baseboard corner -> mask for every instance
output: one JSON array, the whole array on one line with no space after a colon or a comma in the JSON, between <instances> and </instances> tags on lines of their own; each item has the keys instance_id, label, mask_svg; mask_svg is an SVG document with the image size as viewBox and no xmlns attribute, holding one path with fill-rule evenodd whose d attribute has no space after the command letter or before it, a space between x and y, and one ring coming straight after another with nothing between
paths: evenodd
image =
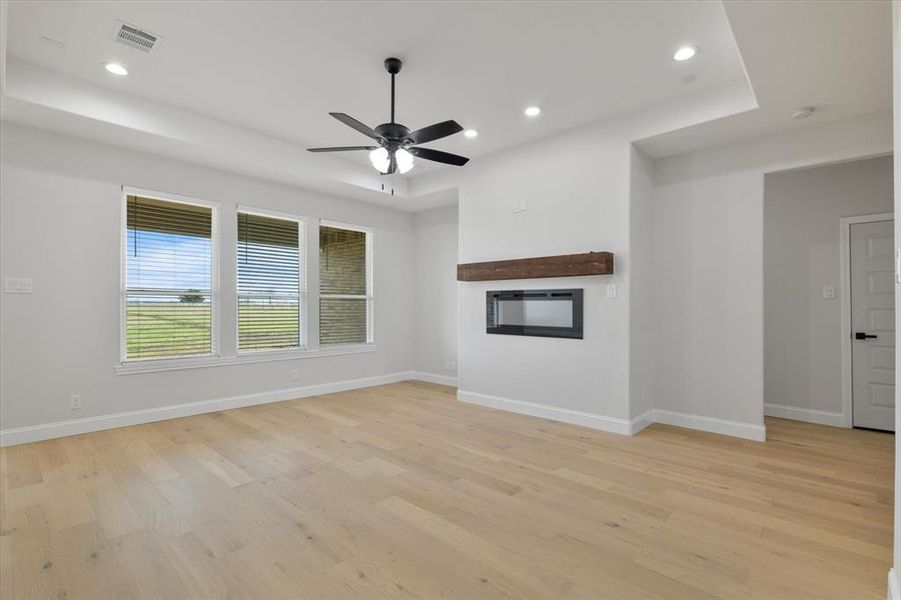
<instances>
[{"instance_id":1,"label":"baseboard corner","mask_svg":"<svg viewBox=\"0 0 901 600\"><path fill-rule=\"evenodd\" d=\"M655 409L650 409L630 420L629 435L635 435L647 427L655 422Z\"/></svg>"},{"instance_id":2,"label":"baseboard corner","mask_svg":"<svg viewBox=\"0 0 901 600\"><path fill-rule=\"evenodd\" d=\"M898 574L895 568L890 568L888 572L888 587L887 596L888 600L901 600L901 583L898 579Z\"/></svg>"}]
</instances>

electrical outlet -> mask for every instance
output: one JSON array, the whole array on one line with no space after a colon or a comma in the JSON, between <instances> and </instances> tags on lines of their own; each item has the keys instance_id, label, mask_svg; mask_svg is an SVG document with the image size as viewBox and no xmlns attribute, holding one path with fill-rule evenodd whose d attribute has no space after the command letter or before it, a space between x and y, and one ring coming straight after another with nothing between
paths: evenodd
<instances>
[{"instance_id":1,"label":"electrical outlet","mask_svg":"<svg viewBox=\"0 0 901 600\"><path fill-rule=\"evenodd\" d=\"M616 284L609 284L606 288L606 297L609 299L613 299L617 297L617 288Z\"/></svg>"},{"instance_id":2,"label":"electrical outlet","mask_svg":"<svg viewBox=\"0 0 901 600\"><path fill-rule=\"evenodd\" d=\"M822 295L824 299L835 299L835 289L833 285L828 285L823 287Z\"/></svg>"},{"instance_id":3,"label":"electrical outlet","mask_svg":"<svg viewBox=\"0 0 901 600\"><path fill-rule=\"evenodd\" d=\"M300 373L299 369L293 369L291 372L291 380L294 381L298 381L300 377Z\"/></svg>"},{"instance_id":4,"label":"electrical outlet","mask_svg":"<svg viewBox=\"0 0 901 600\"><path fill-rule=\"evenodd\" d=\"M70 396L70 410L78 410L82 408L82 398L80 394L74 394Z\"/></svg>"},{"instance_id":5,"label":"electrical outlet","mask_svg":"<svg viewBox=\"0 0 901 600\"><path fill-rule=\"evenodd\" d=\"M444 362L444 369L447 370L452 371L456 369L456 361L447 360L445 361Z\"/></svg>"}]
</instances>

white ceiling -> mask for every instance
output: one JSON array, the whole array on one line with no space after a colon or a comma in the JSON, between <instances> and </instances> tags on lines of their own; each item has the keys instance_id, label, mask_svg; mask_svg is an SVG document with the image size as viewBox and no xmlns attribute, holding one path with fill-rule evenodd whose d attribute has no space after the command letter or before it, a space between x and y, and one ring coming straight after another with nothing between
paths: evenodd
<instances>
[{"instance_id":1,"label":"white ceiling","mask_svg":"<svg viewBox=\"0 0 901 600\"><path fill-rule=\"evenodd\" d=\"M480 132L475 140L458 135L428 145L475 158L625 113L662 115L675 107L692 118L657 123L658 134L635 142L654 158L891 108L891 4L889 0L695 1L570 2L560 1L510 2L123 2L0 2L0 118L406 210L421 210L452 201L461 170L419 160L410 177L381 178L367 163L365 153L324 155L305 152L308 146L364 144L365 138L326 115L330 111L343 111L372 126L388 120L389 79L381 63L390 54L405 60L398 82L397 120L413 128L452 118ZM117 18L164 36L158 51L150 56L113 42L111 35ZM700 45L702 51L692 60L681 64L670 59L674 48L684 44ZM100 67L105 60L123 61L133 73L124 79L111 76ZM804 104L818 107L812 119L793 121L790 112ZM523 106L538 104L545 110L536 120L522 116Z\"/></svg>"},{"instance_id":2,"label":"white ceiling","mask_svg":"<svg viewBox=\"0 0 901 600\"><path fill-rule=\"evenodd\" d=\"M8 53L12 58L114 90L195 112L303 146L356 145L366 139L326 115L330 111L343 111L372 126L388 120L389 79L382 66L384 57L397 55L407 63L398 78L397 120L414 129L451 118L480 132L472 141L460 135L429 145L475 158L574 127L744 77L741 61L721 4L707 1L605 2L31 2L10 3ZM118 18L164 37L158 51L149 56L112 41L111 33ZM671 60L672 51L682 44L699 44L703 50L688 64ZM121 61L133 71L128 78L114 78L100 67L103 60ZM522 115L522 107L532 104L543 106L543 115L531 121ZM419 161L411 176L451 168ZM353 159L366 161L362 152Z\"/></svg>"},{"instance_id":3,"label":"white ceiling","mask_svg":"<svg viewBox=\"0 0 901 600\"><path fill-rule=\"evenodd\" d=\"M757 100L757 109L643 140L638 144L651 156L662 157L729 142L890 109L892 105L892 5L886 0L837 1L793 0L784 2L725 2L724 8L733 32ZM799 108L808 105L816 107L814 117L794 121L790 115Z\"/></svg>"}]
</instances>

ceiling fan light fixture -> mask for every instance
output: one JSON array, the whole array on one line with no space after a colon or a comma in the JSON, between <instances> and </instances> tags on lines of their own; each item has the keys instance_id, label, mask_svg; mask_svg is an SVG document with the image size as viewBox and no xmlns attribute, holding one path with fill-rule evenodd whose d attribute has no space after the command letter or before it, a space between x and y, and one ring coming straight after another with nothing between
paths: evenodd
<instances>
[{"instance_id":1,"label":"ceiling fan light fixture","mask_svg":"<svg viewBox=\"0 0 901 600\"><path fill-rule=\"evenodd\" d=\"M541 112L541 108L537 106L528 106L523 111L526 116L530 117L534 117L538 116Z\"/></svg>"},{"instance_id":2,"label":"ceiling fan light fixture","mask_svg":"<svg viewBox=\"0 0 901 600\"><path fill-rule=\"evenodd\" d=\"M402 174L409 172L414 166L414 157L408 150L401 148L396 151L395 156L398 170Z\"/></svg>"},{"instance_id":3,"label":"ceiling fan light fixture","mask_svg":"<svg viewBox=\"0 0 901 600\"><path fill-rule=\"evenodd\" d=\"M377 145L371 143L366 146L351 146L308 148L310 152L327 152L368 151L371 165L383 174L393 174L398 171L403 174L408 172L414 167L414 157L443 164L462 166L469 162L468 158L447 152L418 146L434 141L439 140L463 131L463 127L453 120L449 120L411 131L408 127L395 121L395 78L402 68L402 60L395 58L385 59L385 67L391 78L390 122L381 124L372 128L344 113L338 112L329 112L330 116L374 141Z\"/></svg>"},{"instance_id":4,"label":"ceiling fan light fixture","mask_svg":"<svg viewBox=\"0 0 901 600\"><path fill-rule=\"evenodd\" d=\"M388 150L383 147L370 151L369 158L373 167L383 174L388 172L390 163Z\"/></svg>"}]
</instances>

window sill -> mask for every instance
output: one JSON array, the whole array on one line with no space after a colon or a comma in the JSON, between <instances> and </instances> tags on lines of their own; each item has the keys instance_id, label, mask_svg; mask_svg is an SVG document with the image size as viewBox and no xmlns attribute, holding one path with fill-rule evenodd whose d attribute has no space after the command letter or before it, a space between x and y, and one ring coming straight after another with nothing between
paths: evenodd
<instances>
[{"instance_id":1,"label":"window sill","mask_svg":"<svg viewBox=\"0 0 901 600\"><path fill-rule=\"evenodd\" d=\"M194 357L175 359L162 359L125 362L115 366L116 375L121 375L212 367L217 367L265 362L292 360L354 354L372 352L376 351L376 346L372 344L352 344L321 348L314 350L277 351L248 353L225 357L215 356Z\"/></svg>"}]
</instances>

